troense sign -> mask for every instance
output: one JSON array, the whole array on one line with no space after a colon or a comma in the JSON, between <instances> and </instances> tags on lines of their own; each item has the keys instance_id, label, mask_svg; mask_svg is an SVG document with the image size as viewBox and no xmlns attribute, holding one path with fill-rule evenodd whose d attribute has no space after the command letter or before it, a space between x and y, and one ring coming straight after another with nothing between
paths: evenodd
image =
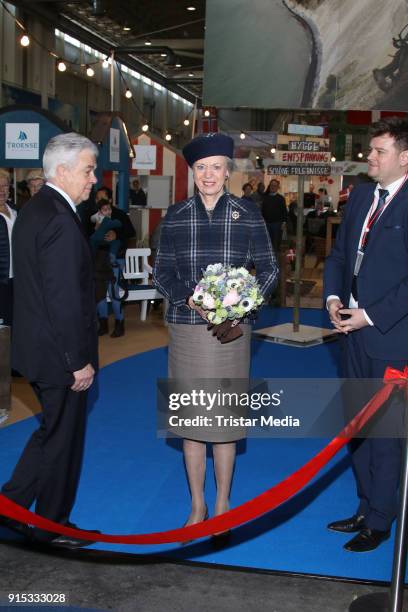
<instances>
[{"instance_id":1,"label":"troense sign","mask_svg":"<svg viewBox=\"0 0 408 612\"><path fill-rule=\"evenodd\" d=\"M39 123L6 123L5 130L5 159L39 159Z\"/></svg>"}]
</instances>

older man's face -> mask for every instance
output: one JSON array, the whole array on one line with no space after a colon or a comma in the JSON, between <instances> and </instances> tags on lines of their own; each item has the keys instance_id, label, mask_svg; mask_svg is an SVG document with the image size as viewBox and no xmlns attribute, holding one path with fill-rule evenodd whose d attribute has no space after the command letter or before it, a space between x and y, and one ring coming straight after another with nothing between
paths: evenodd
<instances>
[{"instance_id":1,"label":"older man's face","mask_svg":"<svg viewBox=\"0 0 408 612\"><path fill-rule=\"evenodd\" d=\"M96 157L90 149L85 149L79 153L73 167L61 165L58 177L61 188L69 195L73 202L77 205L88 199L93 185L97 182L94 172L96 168Z\"/></svg>"},{"instance_id":2,"label":"older man's face","mask_svg":"<svg viewBox=\"0 0 408 612\"><path fill-rule=\"evenodd\" d=\"M9 194L9 182L6 178L0 177L0 205L4 205L6 202L8 198Z\"/></svg>"}]
</instances>

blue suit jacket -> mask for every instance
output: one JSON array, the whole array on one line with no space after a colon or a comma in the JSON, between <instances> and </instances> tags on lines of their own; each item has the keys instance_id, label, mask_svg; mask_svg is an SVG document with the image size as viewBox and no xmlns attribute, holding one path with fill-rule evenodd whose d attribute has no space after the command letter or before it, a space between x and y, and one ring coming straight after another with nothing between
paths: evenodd
<instances>
[{"instance_id":1,"label":"blue suit jacket","mask_svg":"<svg viewBox=\"0 0 408 612\"><path fill-rule=\"evenodd\" d=\"M352 333L360 333L366 352L371 358L385 360L408 360L408 180L386 209L372 230L357 280L358 286L359 307L364 308L374 324ZM324 276L324 294L325 300L331 294L339 296L345 306L348 307L356 255L363 224L374 197L375 184L363 184L353 189L347 204L345 217L339 229L334 247L326 262Z\"/></svg>"}]
</instances>

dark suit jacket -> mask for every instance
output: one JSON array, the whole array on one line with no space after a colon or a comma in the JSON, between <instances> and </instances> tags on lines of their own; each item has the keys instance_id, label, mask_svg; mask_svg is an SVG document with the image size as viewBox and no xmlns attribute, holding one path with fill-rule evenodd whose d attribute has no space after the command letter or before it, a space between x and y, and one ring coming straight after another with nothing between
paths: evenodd
<instances>
[{"instance_id":1,"label":"dark suit jacket","mask_svg":"<svg viewBox=\"0 0 408 612\"><path fill-rule=\"evenodd\" d=\"M97 330L92 261L90 249L79 219L63 196L49 186L44 186L22 209L13 228L14 298L14 322L12 344L12 365L31 381L39 381L59 386L71 385L74 379L72 373L90 363L97 369Z\"/></svg>"},{"instance_id":2,"label":"dark suit jacket","mask_svg":"<svg viewBox=\"0 0 408 612\"><path fill-rule=\"evenodd\" d=\"M355 333L361 333L366 352L372 358L381 359L408 360L408 181L393 199L371 231L370 236L358 277L358 285L359 307L364 308L374 323L375 327L367 326ZM334 247L326 261L324 277L324 293L325 299L331 294L339 296L346 308L350 297L356 253L363 224L374 197L375 184L362 184L353 189L347 204L345 217L339 229Z\"/></svg>"}]
</instances>

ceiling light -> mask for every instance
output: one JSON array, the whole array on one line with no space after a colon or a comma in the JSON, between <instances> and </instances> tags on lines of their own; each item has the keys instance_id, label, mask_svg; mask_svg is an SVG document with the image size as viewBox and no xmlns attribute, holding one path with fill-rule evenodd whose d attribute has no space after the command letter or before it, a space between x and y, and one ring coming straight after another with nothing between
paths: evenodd
<instances>
[{"instance_id":1,"label":"ceiling light","mask_svg":"<svg viewBox=\"0 0 408 612\"><path fill-rule=\"evenodd\" d=\"M144 44L147 46L151 46L152 45L151 41L147 40Z\"/></svg>"},{"instance_id":2,"label":"ceiling light","mask_svg":"<svg viewBox=\"0 0 408 612\"><path fill-rule=\"evenodd\" d=\"M167 53L162 53L161 52L160 57L164 57L162 58L167 57Z\"/></svg>"},{"instance_id":3,"label":"ceiling light","mask_svg":"<svg viewBox=\"0 0 408 612\"><path fill-rule=\"evenodd\" d=\"M331 157L331 162L334 162L332 163L336 162L336 157L334 156Z\"/></svg>"},{"instance_id":4,"label":"ceiling light","mask_svg":"<svg viewBox=\"0 0 408 612\"><path fill-rule=\"evenodd\" d=\"M129 31L132 29L128 26L124 26L123 29L123 31Z\"/></svg>"},{"instance_id":5,"label":"ceiling light","mask_svg":"<svg viewBox=\"0 0 408 612\"><path fill-rule=\"evenodd\" d=\"M108 68L110 63L109 61L110 57L109 59L108 57L104 59L102 63L102 67L106 69L107 68Z\"/></svg>"},{"instance_id":6,"label":"ceiling light","mask_svg":"<svg viewBox=\"0 0 408 612\"><path fill-rule=\"evenodd\" d=\"M191 72L187 75L190 77L194 77L194 73L192 72Z\"/></svg>"},{"instance_id":7,"label":"ceiling light","mask_svg":"<svg viewBox=\"0 0 408 612\"><path fill-rule=\"evenodd\" d=\"M93 77L95 73L92 67L91 66L87 66L86 69L86 73L88 77Z\"/></svg>"},{"instance_id":8,"label":"ceiling light","mask_svg":"<svg viewBox=\"0 0 408 612\"><path fill-rule=\"evenodd\" d=\"M129 99L132 98L132 93L129 88L127 88L125 93L125 97Z\"/></svg>"},{"instance_id":9,"label":"ceiling light","mask_svg":"<svg viewBox=\"0 0 408 612\"><path fill-rule=\"evenodd\" d=\"M59 60L57 63L57 67L60 72L65 72L67 68L67 67L64 61L63 60Z\"/></svg>"},{"instance_id":10,"label":"ceiling light","mask_svg":"<svg viewBox=\"0 0 408 612\"><path fill-rule=\"evenodd\" d=\"M185 119L183 123L184 123L185 126L189 126L190 122L189 119Z\"/></svg>"},{"instance_id":11,"label":"ceiling light","mask_svg":"<svg viewBox=\"0 0 408 612\"><path fill-rule=\"evenodd\" d=\"M185 8L189 11L195 11L196 9L196 7L191 5Z\"/></svg>"},{"instance_id":12,"label":"ceiling light","mask_svg":"<svg viewBox=\"0 0 408 612\"><path fill-rule=\"evenodd\" d=\"M240 139L243 140L247 137L246 136L244 132L241 132L240 135Z\"/></svg>"},{"instance_id":13,"label":"ceiling light","mask_svg":"<svg viewBox=\"0 0 408 612\"><path fill-rule=\"evenodd\" d=\"M169 140L170 142L172 138L171 134L167 133L165 137L165 140L169 142Z\"/></svg>"},{"instance_id":14,"label":"ceiling light","mask_svg":"<svg viewBox=\"0 0 408 612\"><path fill-rule=\"evenodd\" d=\"M177 68L181 68L183 66L179 63L178 63L174 66Z\"/></svg>"},{"instance_id":15,"label":"ceiling light","mask_svg":"<svg viewBox=\"0 0 408 612\"><path fill-rule=\"evenodd\" d=\"M270 150L272 154L276 153L276 148L274 147L273 146Z\"/></svg>"},{"instance_id":16,"label":"ceiling light","mask_svg":"<svg viewBox=\"0 0 408 612\"><path fill-rule=\"evenodd\" d=\"M357 157L361 159L362 157L363 159L363 153L361 152L360 151L357 155Z\"/></svg>"},{"instance_id":17,"label":"ceiling light","mask_svg":"<svg viewBox=\"0 0 408 612\"><path fill-rule=\"evenodd\" d=\"M25 47L29 46L30 42L30 39L28 35L23 35L20 40L20 42L21 46Z\"/></svg>"},{"instance_id":18,"label":"ceiling light","mask_svg":"<svg viewBox=\"0 0 408 612\"><path fill-rule=\"evenodd\" d=\"M147 132L149 129L149 128L148 124L144 124L141 129L142 129L143 132Z\"/></svg>"},{"instance_id":19,"label":"ceiling light","mask_svg":"<svg viewBox=\"0 0 408 612\"><path fill-rule=\"evenodd\" d=\"M211 116L210 115L210 112L207 108L204 112L204 116L207 117Z\"/></svg>"}]
</instances>

